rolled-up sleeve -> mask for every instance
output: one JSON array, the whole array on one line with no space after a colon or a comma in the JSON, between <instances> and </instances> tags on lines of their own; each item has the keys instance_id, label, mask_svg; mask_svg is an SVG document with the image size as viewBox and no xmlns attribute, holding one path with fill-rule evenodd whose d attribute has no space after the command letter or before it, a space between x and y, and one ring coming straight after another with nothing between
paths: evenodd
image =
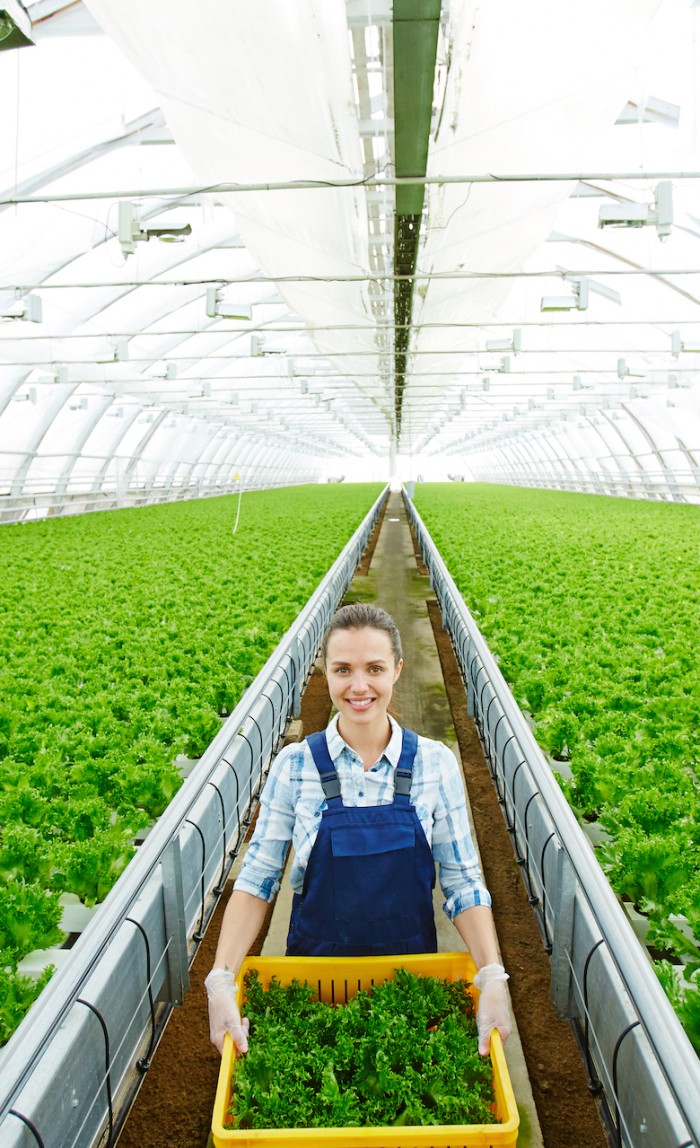
<instances>
[{"instance_id":1,"label":"rolled-up sleeve","mask_svg":"<svg viewBox=\"0 0 700 1148\"><path fill-rule=\"evenodd\" d=\"M272 765L260 799L259 811L253 835L249 844L239 874L234 883L234 890L246 892L268 902L273 900L278 890L294 828L294 807L290 774L290 761L297 749L292 745L282 750Z\"/></svg>"},{"instance_id":2,"label":"rolled-up sleeve","mask_svg":"<svg viewBox=\"0 0 700 1148\"><path fill-rule=\"evenodd\" d=\"M433 814L432 845L433 856L439 867L440 884L445 898L443 908L451 921L464 910L476 906L491 906L491 898L484 882L470 827L461 772L454 756L447 747L440 745L438 788Z\"/></svg>"}]
</instances>

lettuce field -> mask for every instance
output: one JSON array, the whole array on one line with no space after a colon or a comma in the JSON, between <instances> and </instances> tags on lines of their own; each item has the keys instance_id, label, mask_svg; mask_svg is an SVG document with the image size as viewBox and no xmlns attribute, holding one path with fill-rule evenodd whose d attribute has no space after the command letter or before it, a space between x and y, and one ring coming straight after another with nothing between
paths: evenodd
<instances>
[{"instance_id":1,"label":"lettuce field","mask_svg":"<svg viewBox=\"0 0 700 1148\"><path fill-rule=\"evenodd\" d=\"M233 496L0 527L0 898L0 1043L5 1042L42 986L17 972L18 963L31 951L62 943L60 895L73 894L88 906L102 900L134 852L133 837L160 815L182 782L175 758L200 756L379 495L381 485L303 487L243 494L239 525L234 533L239 497Z\"/></svg>"},{"instance_id":2,"label":"lettuce field","mask_svg":"<svg viewBox=\"0 0 700 1148\"><path fill-rule=\"evenodd\" d=\"M658 962L658 972L699 1052L700 1022L700 955L692 937L700 939L700 660L697 655L700 615L700 507L483 485L418 485L415 504L520 705L533 719L535 736L560 775L565 792L583 824L596 821L604 834L596 853L615 891L649 916L648 942L659 952L683 959L684 980L672 976L668 960Z\"/></svg>"}]
</instances>

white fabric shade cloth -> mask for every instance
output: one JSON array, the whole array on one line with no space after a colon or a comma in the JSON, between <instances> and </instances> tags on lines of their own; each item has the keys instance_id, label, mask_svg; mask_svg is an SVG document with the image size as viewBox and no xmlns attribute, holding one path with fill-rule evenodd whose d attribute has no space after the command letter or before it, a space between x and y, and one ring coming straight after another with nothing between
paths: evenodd
<instances>
[{"instance_id":1,"label":"white fabric shade cloth","mask_svg":"<svg viewBox=\"0 0 700 1148\"><path fill-rule=\"evenodd\" d=\"M700 427L697 370L700 233L696 7L681 0L596 0L579 10L550 0L532 7L508 0L443 4L400 436L396 426L392 249L394 236L393 127L391 5L382 0L262 0L245 8L223 0L124 0L40 1L28 5L36 46L0 54L0 170L0 500L2 520L129 502L325 478L462 477L697 501ZM598 228L601 205L654 204L662 179L672 187L673 225L663 243L655 226ZM117 235L122 201L132 202L139 228L192 227L180 243L138 242L127 256ZM31 296L41 298L41 321L17 317ZM547 296L572 297L572 309L543 313ZM220 317L206 314L205 298L216 287ZM573 296L587 280L588 304L579 311Z\"/></svg>"}]
</instances>

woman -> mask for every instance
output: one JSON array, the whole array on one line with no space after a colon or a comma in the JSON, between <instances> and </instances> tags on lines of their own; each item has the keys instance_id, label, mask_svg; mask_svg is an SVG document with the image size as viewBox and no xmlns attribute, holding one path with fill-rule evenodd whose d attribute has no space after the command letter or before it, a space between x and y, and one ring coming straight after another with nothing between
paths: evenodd
<instances>
[{"instance_id":1,"label":"woman","mask_svg":"<svg viewBox=\"0 0 700 1148\"><path fill-rule=\"evenodd\" d=\"M374 605L358 604L342 607L331 620L321 650L331 701L338 712L325 732L284 748L273 762L263 793L256 827L224 915L214 967L206 979L212 1041L221 1052L227 1030L241 1053L247 1051L247 1021L242 1020L235 1001L235 977L261 927L270 901L276 896L290 841L295 849L290 880L294 896L286 955L370 955L437 951L432 894L437 862L445 908L477 965L479 1052L488 1056L491 1030L496 1027L504 1041L511 1031L503 968L500 963L489 893L484 885L470 833L461 772L453 754L443 744L402 729L387 710L403 664L400 635L390 615Z\"/></svg>"}]
</instances>

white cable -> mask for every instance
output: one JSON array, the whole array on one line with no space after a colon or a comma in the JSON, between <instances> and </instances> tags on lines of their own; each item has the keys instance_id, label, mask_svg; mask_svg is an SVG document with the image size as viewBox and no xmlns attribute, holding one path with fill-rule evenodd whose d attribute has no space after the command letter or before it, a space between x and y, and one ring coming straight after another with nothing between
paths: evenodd
<instances>
[{"instance_id":1,"label":"white cable","mask_svg":"<svg viewBox=\"0 0 700 1148\"><path fill-rule=\"evenodd\" d=\"M243 484L242 480L239 480L239 496L236 517L232 532L233 536L236 533L238 526L240 514L242 493L243 491Z\"/></svg>"}]
</instances>

